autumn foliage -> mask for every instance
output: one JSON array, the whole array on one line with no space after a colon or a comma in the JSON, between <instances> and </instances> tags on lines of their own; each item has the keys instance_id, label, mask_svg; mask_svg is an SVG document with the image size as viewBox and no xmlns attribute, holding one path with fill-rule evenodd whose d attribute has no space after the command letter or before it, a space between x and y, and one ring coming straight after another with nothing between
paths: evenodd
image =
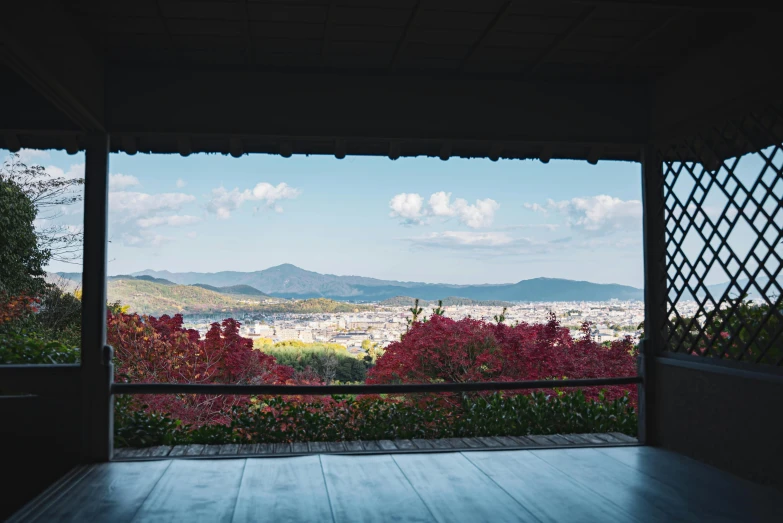
<instances>
[{"instance_id":1,"label":"autumn foliage","mask_svg":"<svg viewBox=\"0 0 783 523\"><path fill-rule=\"evenodd\" d=\"M410 383L551 380L632 376L636 374L635 347L630 337L612 343L610 347L602 346L590 338L588 325L584 325L582 337L574 339L553 314L545 325L521 323L514 326L471 319L454 320L440 315L433 315L429 321L413 323L409 332L398 342L390 344L369 375L367 383ZM616 399L628 392L634 405L636 400L636 387L611 387L606 393L607 399ZM595 387L584 391L589 398L596 398L601 388Z\"/></svg>"},{"instance_id":2,"label":"autumn foliage","mask_svg":"<svg viewBox=\"0 0 783 523\"><path fill-rule=\"evenodd\" d=\"M183 328L182 315L154 317L108 312L107 342L115 348L117 381L157 383L194 383L207 384L218 383L241 384L285 384L294 377L292 367L278 365L275 358L252 348L252 341L239 335L239 323L231 318L212 325L203 340L195 330ZM157 396L142 397L151 411L165 411L186 422L195 424L227 422L231 407L249 402L246 396L179 395Z\"/></svg>"},{"instance_id":3,"label":"autumn foliage","mask_svg":"<svg viewBox=\"0 0 783 523\"><path fill-rule=\"evenodd\" d=\"M39 303L38 299L23 294L19 295L8 295L0 292L0 324L9 323L22 318L38 311Z\"/></svg>"}]
</instances>

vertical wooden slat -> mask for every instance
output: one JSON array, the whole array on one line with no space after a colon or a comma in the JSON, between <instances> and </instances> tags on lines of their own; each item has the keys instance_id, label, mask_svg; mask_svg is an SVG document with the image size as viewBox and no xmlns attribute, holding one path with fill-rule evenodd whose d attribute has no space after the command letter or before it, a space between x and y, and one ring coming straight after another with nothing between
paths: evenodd
<instances>
[{"instance_id":1,"label":"vertical wooden slat","mask_svg":"<svg viewBox=\"0 0 783 523\"><path fill-rule=\"evenodd\" d=\"M647 143L642 152L642 186L644 263L645 337L641 343L640 366L639 371L644 380L639 389L639 440L641 444L655 445L657 440L655 421L655 357L662 347L662 327L665 319L666 309L665 225L662 163L655 146Z\"/></svg>"},{"instance_id":2,"label":"vertical wooden slat","mask_svg":"<svg viewBox=\"0 0 783 523\"><path fill-rule=\"evenodd\" d=\"M113 403L110 391L113 374L110 348L105 348L106 338L106 292L109 139L106 133L95 133L87 138L85 158L84 237L82 289L82 334L81 343L83 410L83 455L86 461L110 461L113 449Z\"/></svg>"}]
</instances>

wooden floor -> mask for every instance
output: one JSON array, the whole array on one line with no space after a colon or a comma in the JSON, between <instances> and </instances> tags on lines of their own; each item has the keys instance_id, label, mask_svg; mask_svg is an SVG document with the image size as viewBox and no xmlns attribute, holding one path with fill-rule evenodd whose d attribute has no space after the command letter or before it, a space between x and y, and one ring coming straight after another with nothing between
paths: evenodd
<instances>
[{"instance_id":1,"label":"wooden floor","mask_svg":"<svg viewBox=\"0 0 783 523\"><path fill-rule=\"evenodd\" d=\"M464 521L468 522L541 521L596 522L627 521L764 521L783 522L781 493L745 481L673 453L650 447L601 448L357 455L314 455L291 457L215 459L170 459L100 464L76 469L9 521L138 522L179 521L198 522L273 522Z\"/></svg>"},{"instance_id":2,"label":"wooden floor","mask_svg":"<svg viewBox=\"0 0 783 523\"><path fill-rule=\"evenodd\" d=\"M429 452L486 449L532 449L574 447L592 447L634 445L638 444L638 439L619 433L612 433L539 435L430 439L407 439L364 441L314 442L283 443L234 444L159 446L140 448L120 448L115 450L114 460L157 459L167 457L202 458L247 456L292 456L312 454L364 454L420 452L424 450Z\"/></svg>"}]
</instances>

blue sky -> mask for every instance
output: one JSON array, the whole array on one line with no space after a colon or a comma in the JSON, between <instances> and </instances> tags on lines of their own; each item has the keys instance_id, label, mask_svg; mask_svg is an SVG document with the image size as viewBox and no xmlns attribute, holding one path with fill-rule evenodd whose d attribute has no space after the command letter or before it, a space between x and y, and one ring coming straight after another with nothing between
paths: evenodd
<instances>
[{"instance_id":1,"label":"blue sky","mask_svg":"<svg viewBox=\"0 0 783 523\"><path fill-rule=\"evenodd\" d=\"M425 158L391 160L378 157L348 157L342 160L324 156L282 158L278 156L254 155L237 159L219 155L111 155L109 274L123 274L145 269L180 271L258 270L286 262L317 272L359 275L398 280L456 283L502 283L543 276L642 286L640 171L638 163L602 162L593 167L585 162L503 160L499 161ZM83 155L22 151L25 161L44 165L53 175L78 176L83 172ZM81 225L82 213L73 207L59 219L75 227ZM75 270L79 267L53 263L51 270Z\"/></svg>"}]
</instances>

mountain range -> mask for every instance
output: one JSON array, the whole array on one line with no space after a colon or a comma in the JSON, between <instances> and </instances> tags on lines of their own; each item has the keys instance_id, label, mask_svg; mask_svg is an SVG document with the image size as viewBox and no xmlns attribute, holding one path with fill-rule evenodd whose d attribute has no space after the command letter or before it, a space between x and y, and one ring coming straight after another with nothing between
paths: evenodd
<instances>
[{"instance_id":1,"label":"mountain range","mask_svg":"<svg viewBox=\"0 0 783 523\"><path fill-rule=\"evenodd\" d=\"M226 271L211 273L158 271L148 270L132 273L134 277L154 278L158 281L163 280L182 285L198 285L207 288L223 288L237 286L248 286L262 293L275 297L299 299L320 297L343 301L372 302L385 300L400 296L408 296L430 301L451 297L465 298L475 300L528 301L605 301L611 299L634 300L643 298L643 291L637 288L615 284L600 284L583 281L549 278L537 278L506 284L460 285L396 281L357 276L340 276L309 271L290 264L284 264L263 270L250 272Z\"/></svg>"}]
</instances>

